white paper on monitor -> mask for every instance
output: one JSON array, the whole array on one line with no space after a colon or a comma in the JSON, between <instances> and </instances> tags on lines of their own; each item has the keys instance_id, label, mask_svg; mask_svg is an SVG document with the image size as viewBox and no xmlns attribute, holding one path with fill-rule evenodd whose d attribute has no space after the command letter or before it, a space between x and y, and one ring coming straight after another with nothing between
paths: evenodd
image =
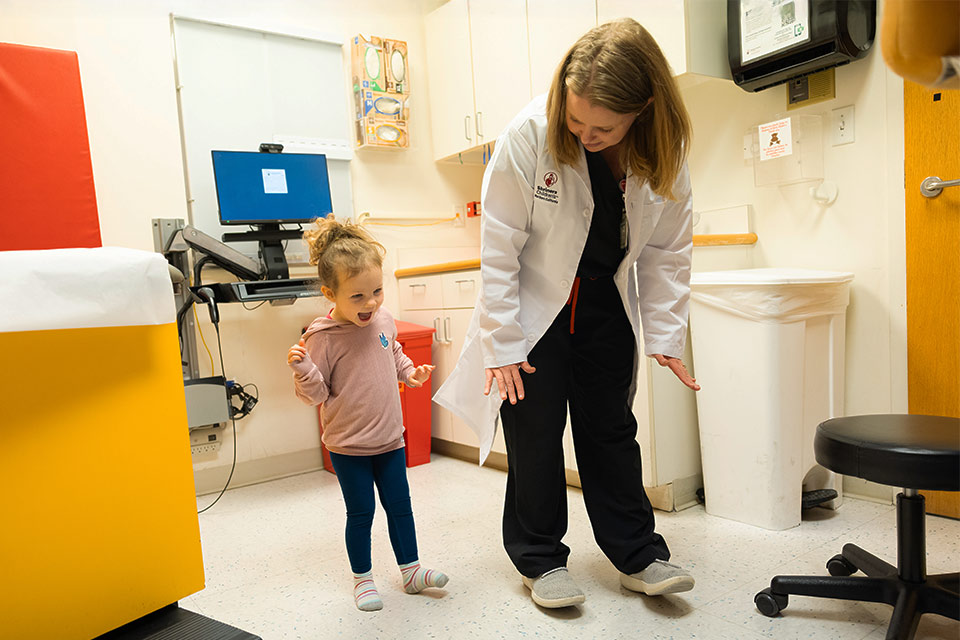
<instances>
[{"instance_id":1,"label":"white paper on monitor","mask_svg":"<svg viewBox=\"0 0 960 640\"><path fill-rule=\"evenodd\" d=\"M262 169L262 173L264 188L264 193L269 194L288 194L285 170L281 169Z\"/></svg>"}]
</instances>

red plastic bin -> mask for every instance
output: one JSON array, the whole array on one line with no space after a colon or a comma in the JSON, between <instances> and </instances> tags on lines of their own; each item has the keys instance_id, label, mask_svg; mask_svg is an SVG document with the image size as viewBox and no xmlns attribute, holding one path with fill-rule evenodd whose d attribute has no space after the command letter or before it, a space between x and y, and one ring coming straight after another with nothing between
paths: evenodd
<instances>
[{"instance_id":1,"label":"red plastic bin","mask_svg":"<svg viewBox=\"0 0 960 640\"><path fill-rule=\"evenodd\" d=\"M403 415L405 444L406 466L411 467L430 462L431 440L431 383L429 381L420 388L412 388L400 382L399 387ZM432 364L432 352L433 328L402 321L396 320L398 339L406 355L413 361L414 365ZM328 451L321 442L324 468L331 473L335 472ZM322 418L318 407L318 418L322 436Z\"/></svg>"}]
</instances>

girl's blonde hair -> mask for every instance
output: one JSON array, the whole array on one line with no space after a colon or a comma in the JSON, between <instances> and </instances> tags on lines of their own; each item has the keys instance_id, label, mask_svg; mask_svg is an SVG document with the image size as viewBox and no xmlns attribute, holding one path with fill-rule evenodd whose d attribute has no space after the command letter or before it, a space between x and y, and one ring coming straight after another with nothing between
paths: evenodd
<instances>
[{"instance_id":1,"label":"girl's blonde hair","mask_svg":"<svg viewBox=\"0 0 960 640\"><path fill-rule=\"evenodd\" d=\"M572 46L556 70L547 100L548 148L558 163L574 165L580 161L579 139L566 126L566 89L591 103L619 114L638 114L620 146L620 165L647 180L656 194L673 199L672 188L685 160L691 134L691 125L668 63L653 37L635 20L624 18L592 28Z\"/></svg>"},{"instance_id":2,"label":"girl's blonde hair","mask_svg":"<svg viewBox=\"0 0 960 640\"><path fill-rule=\"evenodd\" d=\"M310 251L310 264L317 265L320 284L329 288L336 292L342 279L348 279L371 267L382 268L385 247L373 239L366 230L350 222L342 223L334 219L332 214L325 218L317 220L315 226L303 232L303 238Z\"/></svg>"}]
</instances>

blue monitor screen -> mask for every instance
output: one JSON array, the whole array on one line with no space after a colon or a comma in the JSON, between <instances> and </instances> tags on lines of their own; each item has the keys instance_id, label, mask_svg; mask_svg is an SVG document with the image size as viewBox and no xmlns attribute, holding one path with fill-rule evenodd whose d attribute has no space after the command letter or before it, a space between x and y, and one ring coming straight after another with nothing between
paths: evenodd
<instances>
[{"instance_id":1,"label":"blue monitor screen","mask_svg":"<svg viewBox=\"0 0 960 640\"><path fill-rule=\"evenodd\" d=\"M325 217L332 212L332 205L326 159L323 154L300 154L224 151L212 150L214 176L221 223L226 225L237 224L296 223L309 222L320 217Z\"/></svg>"}]
</instances>

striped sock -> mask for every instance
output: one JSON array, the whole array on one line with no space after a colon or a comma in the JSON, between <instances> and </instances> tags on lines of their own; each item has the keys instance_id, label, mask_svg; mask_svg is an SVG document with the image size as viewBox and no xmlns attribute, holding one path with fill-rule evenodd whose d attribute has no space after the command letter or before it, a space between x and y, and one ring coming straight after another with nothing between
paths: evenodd
<instances>
[{"instance_id":1,"label":"striped sock","mask_svg":"<svg viewBox=\"0 0 960 640\"><path fill-rule=\"evenodd\" d=\"M433 587L442 587L446 585L448 581L448 577L442 572L421 567L419 561L415 561L411 563L399 565L401 571L404 589L408 593L413 594L418 593L426 588Z\"/></svg>"},{"instance_id":2,"label":"striped sock","mask_svg":"<svg viewBox=\"0 0 960 640\"><path fill-rule=\"evenodd\" d=\"M357 607L363 611L375 611L383 608L383 604L372 577L372 570L362 574L354 574L354 594Z\"/></svg>"}]
</instances>

